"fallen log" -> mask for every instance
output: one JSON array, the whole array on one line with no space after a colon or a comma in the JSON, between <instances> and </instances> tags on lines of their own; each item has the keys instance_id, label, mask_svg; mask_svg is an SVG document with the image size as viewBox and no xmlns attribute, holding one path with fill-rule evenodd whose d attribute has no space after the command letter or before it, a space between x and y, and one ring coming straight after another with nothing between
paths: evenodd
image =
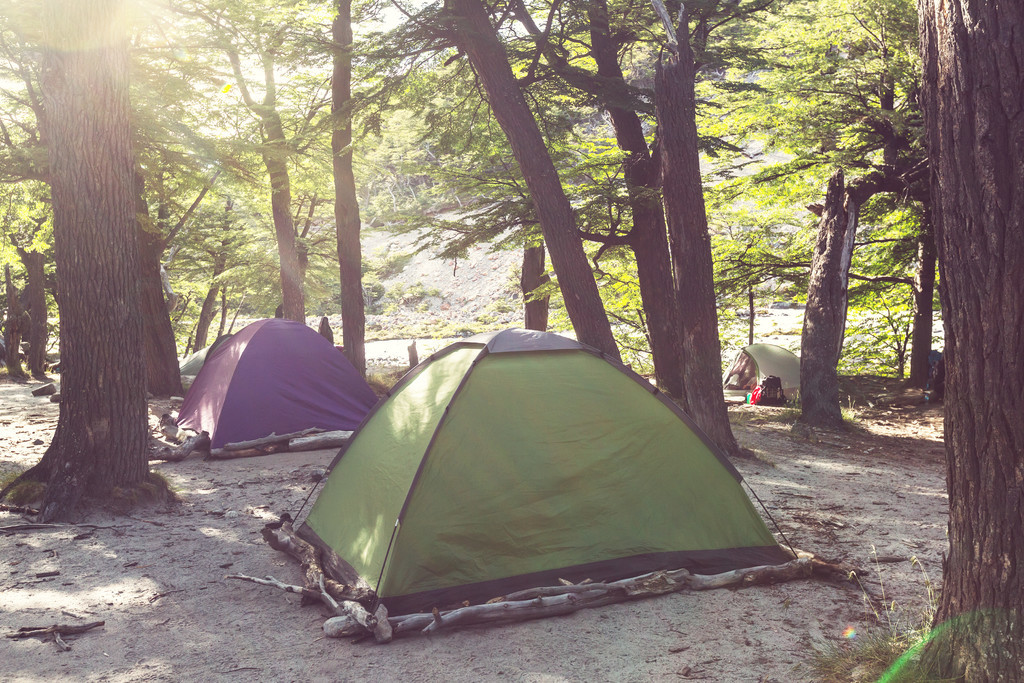
<instances>
[{"instance_id":1,"label":"fallen log","mask_svg":"<svg viewBox=\"0 0 1024 683\"><path fill-rule=\"evenodd\" d=\"M325 431L318 428L310 428L299 431L280 435L272 433L270 435L256 439L232 443L228 443L223 446L223 450L229 451L238 450L245 450L262 447L266 445L287 442L291 439Z\"/></svg>"},{"instance_id":2,"label":"fallen log","mask_svg":"<svg viewBox=\"0 0 1024 683\"><path fill-rule=\"evenodd\" d=\"M290 439L288 443L288 451L295 452L342 447L349 440L353 432L351 431L339 430L326 432L314 435Z\"/></svg>"},{"instance_id":3,"label":"fallen log","mask_svg":"<svg viewBox=\"0 0 1024 683\"><path fill-rule=\"evenodd\" d=\"M262 530L263 537L272 548L285 553L298 561L302 569L306 587L315 590L322 579L325 584L324 592L338 601L366 601L373 598L372 589L367 585L358 583L358 577L340 577L334 572L326 571L321 560L321 554L318 549L295 533L291 519L288 515L283 515L280 522L268 524Z\"/></svg>"},{"instance_id":4,"label":"fallen log","mask_svg":"<svg viewBox=\"0 0 1024 683\"><path fill-rule=\"evenodd\" d=\"M40 514L38 510L28 506L0 503L0 512L8 512L21 514L34 515Z\"/></svg>"},{"instance_id":5,"label":"fallen log","mask_svg":"<svg viewBox=\"0 0 1024 683\"><path fill-rule=\"evenodd\" d=\"M494 599L485 604L463 607L452 610L396 616L390 618L395 636L416 633L430 634L439 630L463 626L514 622L567 614L583 609L686 590L703 590L732 586L749 586L809 577L812 571L810 558L801 558L782 565L760 566L731 571L716 575L695 575L684 569L669 571L658 571L609 583L586 583L532 588Z\"/></svg>"},{"instance_id":6,"label":"fallen log","mask_svg":"<svg viewBox=\"0 0 1024 683\"><path fill-rule=\"evenodd\" d=\"M366 604L375 597L369 586L357 585L357 580L335 581L324 569L318 549L295 533L290 516L284 515L281 521L264 527L263 536L272 547L288 554L301 563L305 579L305 587L293 587L310 600L316 593L338 615L323 625L324 631L330 638L372 634L377 642L387 642L393 637L414 633L430 634L440 630L472 625L514 622L567 614L583 609L686 590L704 590L734 586L742 587L775 583L809 577L818 572L833 581L840 570L837 565L814 559L808 552L784 564L750 567L712 575L693 574L685 569L655 571L638 576L610 582L596 583L588 581L527 589L496 598L483 604L465 606L450 610L393 616L389 617L381 605L372 617L359 603ZM385 623L390 628L386 631L381 630Z\"/></svg>"},{"instance_id":7,"label":"fallen log","mask_svg":"<svg viewBox=\"0 0 1024 683\"><path fill-rule=\"evenodd\" d=\"M207 459L219 460L234 459L259 456L288 451L288 446L287 442L280 442L276 443L271 443L256 447L244 449L234 449L228 450L227 448L213 449L209 452Z\"/></svg>"},{"instance_id":8,"label":"fallen log","mask_svg":"<svg viewBox=\"0 0 1024 683\"><path fill-rule=\"evenodd\" d=\"M179 462L184 460L194 452L203 453L208 453L210 449L210 438L207 432L203 431L188 438L179 446L173 449L162 448L151 455L151 459L156 460L163 460L169 462Z\"/></svg>"}]
</instances>

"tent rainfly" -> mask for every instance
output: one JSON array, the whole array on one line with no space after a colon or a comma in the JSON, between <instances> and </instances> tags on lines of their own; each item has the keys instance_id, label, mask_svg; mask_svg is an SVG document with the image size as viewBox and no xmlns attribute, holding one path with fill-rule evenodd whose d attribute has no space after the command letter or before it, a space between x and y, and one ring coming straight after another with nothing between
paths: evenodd
<instances>
[{"instance_id":1,"label":"tent rainfly","mask_svg":"<svg viewBox=\"0 0 1024 683\"><path fill-rule=\"evenodd\" d=\"M341 352L314 330L301 323L283 319L266 319L252 323L213 348L185 396L177 422L180 426L210 434L212 448L220 448L225 444L314 428L329 430L354 430L378 400L374 392Z\"/></svg>"},{"instance_id":2,"label":"tent rainfly","mask_svg":"<svg viewBox=\"0 0 1024 683\"><path fill-rule=\"evenodd\" d=\"M703 574L788 561L793 558L777 544L741 487L742 476L672 402L634 372L587 346L554 334L522 330L508 330L463 340L441 350L410 371L378 405L333 462L325 484L298 534L325 551L324 560L348 584L370 586L392 615L421 611L468 601L475 604L522 588L558 584L558 579L608 581L662 569L686 568Z\"/></svg>"},{"instance_id":3,"label":"tent rainfly","mask_svg":"<svg viewBox=\"0 0 1024 683\"><path fill-rule=\"evenodd\" d=\"M800 382L800 358L782 346L766 343L756 343L741 349L725 374L723 380L723 388L726 399L744 398L747 393L761 384L765 377L773 374L781 379L784 394L787 399L794 399L799 394Z\"/></svg>"}]
</instances>

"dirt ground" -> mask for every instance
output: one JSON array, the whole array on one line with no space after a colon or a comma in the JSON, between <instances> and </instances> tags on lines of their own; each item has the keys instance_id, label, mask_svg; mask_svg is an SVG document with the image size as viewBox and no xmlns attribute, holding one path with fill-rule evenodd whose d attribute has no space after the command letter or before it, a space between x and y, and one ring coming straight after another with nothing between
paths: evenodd
<instances>
[{"instance_id":1,"label":"dirt ground","mask_svg":"<svg viewBox=\"0 0 1024 683\"><path fill-rule=\"evenodd\" d=\"M939 584L947 514L943 464L941 407L916 404L881 382L861 384L850 431L840 434L794 428L792 410L738 406L730 408L737 438L757 456L735 463L791 544L829 559L848 561L865 569L861 579L869 590L896 604L879 622L865 604L861 590L810 580L765 587L677 594L578 612L565 617L407 638L383 646L326 639L320 628L326 614L320 607L300 607L296 595L223 577L235 572L299 583L298 566L264 544L258 531L268 519L299 509L334 451L283 454L231 461L190 460L155 465L181 496L178 504L139 509L124 517L97 509L81 514L74 524L27 530L4 530L25 522L19 515L0 511L0 632L8 634L21 627L105 621L103 626L67 639L70 652L38 638L1 639L0 681L94 680L99 681L520 681L527 682L680 680L785 682L815 680L807 665L815 647L895 623L909 626L928 605L928 578ZM29 466L43 454L57 419L57 406L29 393L39 383L0 382L0 474ZM153 425L167 404L155 403Z\"/></svg>"}]
</instances>

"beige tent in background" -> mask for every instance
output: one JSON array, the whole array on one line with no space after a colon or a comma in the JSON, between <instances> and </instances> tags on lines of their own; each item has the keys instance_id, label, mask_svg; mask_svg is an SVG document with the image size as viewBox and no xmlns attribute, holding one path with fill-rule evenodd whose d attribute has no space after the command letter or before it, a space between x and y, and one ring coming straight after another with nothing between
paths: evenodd
<instances>
[{"instance_id":1,"label":"beige tent in background","mask_svg":"<svg viewBox=\"0 0 1024 683\"><path fill-rule=\"evenodd\" d=\"M726 400L744 399L746 395L761 383L766 376L773 375L778 376L782 381L782 388L787 400L792 400L799 394L800 380L800 358L783 347L773 344L759 343L747 346L740 351L726 372L723 379L723 388Z\"/></svg>"}]
</instances>

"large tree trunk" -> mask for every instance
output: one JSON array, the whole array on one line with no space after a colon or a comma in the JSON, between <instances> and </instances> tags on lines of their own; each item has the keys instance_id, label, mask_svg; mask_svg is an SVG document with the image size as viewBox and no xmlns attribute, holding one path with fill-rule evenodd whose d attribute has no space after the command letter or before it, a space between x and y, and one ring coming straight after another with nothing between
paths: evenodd
<instances>
[{"instance_id":1,"label":"large tree trunk","mask_svg":"<svg viewBox=\"0 0 1024 683\"><path fill-rule=\"evenodd\" d=\"M549 307L549 296L531 298L531 293L551 280L545 270L545 252L543 244L524 247L520 284L524 300L524 329L543 331L547 330Z\"/></svg>"},{"instance_id":2,"label":"large tree trunk","mask_svg":"<svg viewBox=\"0 0 1024 683\"><path fill-rule=\"evenodd\" d=\"M34 377L45 378L46 362L46 348L48 336L47 321L48 315L45 292L45 258L42 252L26 250L18 247L19 257L26 270L26 291L28 302L28 312L31 319L28 335L29 350L27 359L29 371Z\"/></svg>"},{"instance_id":3,"label":"large tree trunk","mask_svg":"<svg viewBox=\"0 0 1024 683\"><path fill-rule=\"evenodd\" d=\"M660 150L664 203L674 270L682 337L684 384L682 392L683 408L718 447L729 456L738 454L739 447L732 433L722 389L721 347L719 340L712 257L699 163L698 139L696 130L694 85L695 69L684 19L680 26L678 52L666 51L655 69L655 103Z\"/></svg>"},{"instance_id":4,"label":"large tree trunk","mask_svg":"<svg viewBox=\"0 0 1024 683\"><path fill-rule=\"evenodd\" d=\"M146 479L148 434L142 320L139 310L139 257L133 186L134 163L131 145L129 93L129 66L125 3L119 0L46 0L42 5L44 33L44 93L47 116L48 145L54 217L54 248L57 273L62 368L62 398L56 433L36 472L49 477L40 515L42 522L66 516L84 493L99 495L137 486Z\"/></svg>"},{"instance_id":5,"label":"large tree trunk","mask_svg":"<svg viewBox=\"0 0 1024 683\"><path fill-rule=\"evenodd\" d=\"M1021 95L1021 67L1024 63L1024 4L1017 2L968 2L964 0L919 0L923 78L922 100L934 181L932 196L940 271L946 346L945 435L950 516L948 537L950 541L936 623L946 625L945 637L933 640L923 656L941 678L973 681L1020 681L1024 670L1024 476L1024 282L1024 124Z\"/></svg>"},{"instance_id":6,"label":"large tree trunk","mask_svg":"<svg viewBox=\"0 0 1024 683\"><path fill-rule=\"evenodd\" d=\"M364 301L361 280L361 253L360 234L361 224L352 163L351 90L352 55L351 0L335 0L336 15L332 27L334 44L332 94L332 108L335 118L332 141L335 200L335 216L340 274L342 318L342 344L348 359L360 373L365 374L365 320Z\"/></svg>"},{"instance_id":7,"label":"large tree trunk","mask_svg":"<svg viewBox=\"0 0 1024 683\"><path fill-rule=\"evenodd\" d=\"M592 272L577 231L574 214L536 122L514 77L504 50L490 23L486 9L480 0L446 0L446 10L455 20L458 44L468 56L486 91L492 112L505 134L525 179L563 297L567 311L579 341L594 347L614 360L621 360Z\"/></svg>"},{"instance_id":8,"label":"large tree trunk","mask_svg":"<svg viewBox=\"0 0 1024 683\"><path fill-rule=\"evenodd\" d=\"M828 184L823 210L819 223L817 240L812 258L801 344L801 420L811 425L835 428L842 428L837 366L845 331L847 307L848 277L858 217L858 206L846 189L843 172L840 168L833 175Z\"/></svg>"},{"instance_id":9,"label":"large tree trunk","mask_svg":"<svg viewBox=\"0 0 1024 683\"><path fill-rule=\"evenodd\" d=\"M609 106L608 110L620 149L627 153L624 170L632 219L630 244L635 256L641 297L646 319L656 380L660 389L675 397L681 397L683 392L682 348L676 296L673 283L672 265L663 210L658 199L659 181L658 164L652 159L640 119L636 112L622 107ZM588 7L593 55L600 78L625 83L618 59L618 46L611 36L607 3L603 0L590 0Z\"/></svg>"},{"instance_id":10,"label":"large tree trunk","mask_svg":"<svg viewBox=\"0 0 1024 683\"><path fill-rule=\"evenodd\" d=\"M909 386L923 387L928 383L929 357L932 346L933 324L933 305L937 257L934 232L931 222L931 210L926 208L921 232L918 237L918 268L913 287L914 310L911 349Z\"/></svg>"}]
</instances>

